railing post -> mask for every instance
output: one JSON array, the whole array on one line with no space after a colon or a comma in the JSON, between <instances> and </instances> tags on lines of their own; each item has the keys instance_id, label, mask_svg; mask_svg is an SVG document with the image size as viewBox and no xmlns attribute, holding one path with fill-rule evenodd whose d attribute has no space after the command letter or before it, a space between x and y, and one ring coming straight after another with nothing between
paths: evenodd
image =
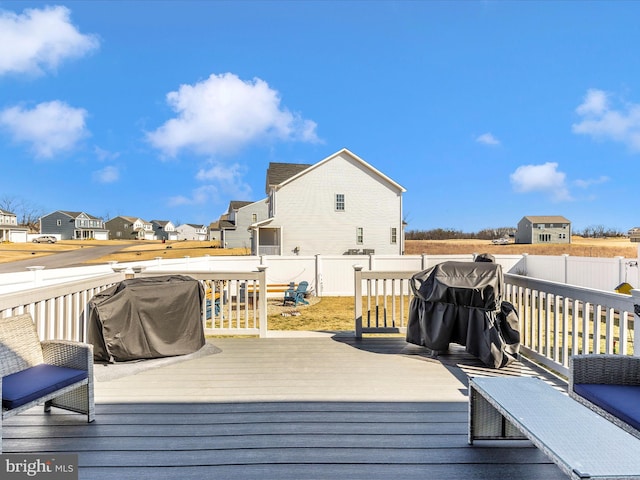
<instances>
[{"instance_id":1,"label":"railing post","mask_svg":"<svg viewBox=\"0 0 640 480\"><path fill-rule=\"evenodd\" d=\"M564 262L564 283L567 284L568 284L568 264L569 254L562 254L562 255Z\"/></svg>"},{"instance_id":2,"label":"railing post","mask_svg":"<svg viewBox=\"0 0 640 480\"><path fill-rule=\"evenodd\" d=\"M266 338L268 330L267 319L267 290L266 273L267 265L258 265L259 277L259 293L258 297L259 307L259 334L260 338Z\"/></svg>"},{"instance_id":3,"label":"railing post","mask_svg":"<svg viewBox=\"0 0 640 480\"><path fill-rule=\"evenodd\" d=\"M320 254L315 254L315 284L316 296L322 297L322 292L323 288L322 281L322 263Z\"/></svg>"},{"instance_id":4,"label":"railing post","mask_svg":"<svg viewBox=\"0 0 640 480\"><path fill-rule=\"evenodd\" d=\"M635 326L639 324L640 322L637 321L640 316L640 289L632 289L631 292L634 308L634 338L636 333L635 330ZM636 348L635 344L634 342L633 353L634 356L640 356L640 348Z\"/></svg>"},{"instance_id":5,"label":"railing post","mask_svg":"<svg viewBox=\"0 0 640 480\"><path fill-rule=\"evenodd\" d=\"M355 327L355 336L358 340L362 338L362 275L363 265L353 265L354 271L354 305Z\"/></svg>"},{"instance_id":6,"label":"railing post","mask_svg":"<svg viewBox=\"0 0 640 480\"><path fill-rule=\"evenodd\" d=\"M40 286L42 282L42 278L40 272L46 267L42 266L32 266L30 267L25 267L29 270L33 272L33 281L34 287L36 287Z\"/></svg>"}]
</instances>

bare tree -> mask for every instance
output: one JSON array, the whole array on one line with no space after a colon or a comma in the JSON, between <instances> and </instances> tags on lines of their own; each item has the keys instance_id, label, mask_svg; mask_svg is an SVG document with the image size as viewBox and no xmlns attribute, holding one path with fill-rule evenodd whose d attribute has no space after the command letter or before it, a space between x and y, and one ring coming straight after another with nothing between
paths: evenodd
<instances>
[{"instance_id":1,"label":"bare tree","mask_svg":"<svg viewBox=\"0 0 640 480\"><path fill-rule=\"evenodd\" d=\"M34 205L30 202L18 197L9 195L5 195L0 198L0 209L10 212L16 215L18 224L25 226L31 231L39 231L39 218L44 215L44 210L40 207Z\"/></svg>"}]
</instances>

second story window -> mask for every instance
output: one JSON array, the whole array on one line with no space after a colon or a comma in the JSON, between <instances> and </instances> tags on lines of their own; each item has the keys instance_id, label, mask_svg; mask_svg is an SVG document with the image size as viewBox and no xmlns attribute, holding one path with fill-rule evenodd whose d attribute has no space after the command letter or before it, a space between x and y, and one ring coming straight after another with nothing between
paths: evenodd
<instances>
[{"instance_id":1,"label":"second story window","mask_svg":"<svg viewBox=\"0 0 640 480\"><path fill-rule=\"evenodd\" d=\"M257 221L257 215L258 214L254 213L252 215L252 223L256 223Z\"/></svg>"},{"instance_id":2,"label":"second story window","mask_svg":"<svg viewBox=\"0 0 640 480\"><path fill-rule=\"evenodd\" d=\"M335 199L335 210L338 211L345 211L345 195L343 194L336 194Z\"/></svg>"},{"instance_id":3,"label":"second story window","mask_svg":"<svg viewBox=\"0 0 640 480\"><path fill-rule=\"evenodd\" d=\"M391 244L397 244L397 229L396 227L392 227L391 230L391 239L390 237Z\"/></svg>"},{"instance_id":4,"label":"second story window","mask_svg":"<svg viewBox=\"0 0 640 480\"><path fill-rule=\"evenodd\" d=\"M363 244L363 227L357 227L356 230L356 243L359 244Z\"/></svg>"},{"instance_id":5,"label":"second story window","mask_svg":"<svg viewBox=\"0 0 640 480\"><path fill-rule=\"evenodd\" d=\"M56 222L57 227L58 226L61 226L61 222L62 223L60 219L59 218Z\"/></svg>"}]
</instances>

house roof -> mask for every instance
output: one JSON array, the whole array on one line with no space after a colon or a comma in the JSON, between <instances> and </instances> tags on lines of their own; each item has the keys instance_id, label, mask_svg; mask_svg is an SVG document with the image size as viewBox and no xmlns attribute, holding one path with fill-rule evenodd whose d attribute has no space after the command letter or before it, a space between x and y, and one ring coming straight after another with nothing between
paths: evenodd
<instances>
[{"instance_id":1,"label":"house roof","mask_svg":"<svg viewBox=\"0 0 640 480\"><path fill-rule=\"evenodd\" d=\"M525 216L525 218L533 223L566 223L570 224L571 222L563 216Z\"/></svg>"},{"instance_id":2,"label":"house roof","mask_svg":"<svg viewBox=\"0 0 640 480\"><path fill-rule=\"evenodd\" d=\"M251 201L231 201L229 204L229 208L228 212L231 212L232 210L236 210L250 204L255 203Z\"/></svg>"},{"instance_id":3,"label":"house roof","mask_svg":"<svg viewBox=\"0 0 640 480\"><path fill-rule=\"evenodd\" d=\"M9 215L14 215L15 217L15 214L6 210L0 209L0 214Z\"/></svg>"},{"instance_id":4,"label":"house roof","mask_svg":"<svg viewBox=\"0 0 640 480\"><path fill-rule=\"evenodd\" d=\"M159 225L163 227L167 225L171 221L161 220L151 220L151 224L152 223Z\"/></svg>"},{"instance_id":5,"label":"house roof","mask_svg":"<svg viewBox=\"0 0 640 480\"><path fill-rule=\"evenodd\" d=\"M266 191L269 192L269 186L278 185L313 166L310 164L278 163L270 162L267 172L266 181Z\"/></svg>"},{"instance_id":6,"label":"house roof","mask_svg":"<svg viewBox=\"0 0 640 480\"><path fill-rule=\"evenodd\" d=\"M96 217L85 212L81 212L67 211L60 210L58 211L73 218L76 218L82 215L85 215L91 219L100 220L100 218Z\"/></svg>"},{"instance_id":7,"label":"house roof","mask_svg":"<svg viewBox=\"0 0 640 480\"><path fill-rule=\"evenodd\" d=\"M347 149L345 147L317 163L312 165L296 164L271 164L267 172L267 194L270 186L277 185L282 186L319 167L337 157L345 153L365 168L369 170L402 192L406 192L406 189L353 153ZM273 166L277 166L273 173L269 174Z\"/></svg>"}]
</instances>

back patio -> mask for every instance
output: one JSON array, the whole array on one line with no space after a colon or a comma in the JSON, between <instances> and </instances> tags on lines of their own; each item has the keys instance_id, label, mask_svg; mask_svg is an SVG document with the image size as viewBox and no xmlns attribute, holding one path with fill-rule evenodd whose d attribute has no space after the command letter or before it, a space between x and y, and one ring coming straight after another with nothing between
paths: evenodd
<instances>
[{"instance_id":1,"label":"back patio","mask_svg":"<svg viewBox=\"0 0 640 480\"><path fill-rule=\"evenodd\" d=\"M528 364L513 364L501 370L488 369L453 344L448 354L433 359L425 348L407 344L401 336L355 338L351 335L273 333L269 338L210 338L208 354L189 359L165 361L164 367L150 368L139 365L114 373L113 366L96 365L96 422L88 425L82 416L58 410L44 415L40 407L6 420L3 430L5 453L78 453L80 479L193 479L212 478L223 479L425 479L566 478L559 469L528 441L467 444L467 375L546 375ZM547 378L559 388L567 388L559 381Z\"/></svg>"}]
</instances>

